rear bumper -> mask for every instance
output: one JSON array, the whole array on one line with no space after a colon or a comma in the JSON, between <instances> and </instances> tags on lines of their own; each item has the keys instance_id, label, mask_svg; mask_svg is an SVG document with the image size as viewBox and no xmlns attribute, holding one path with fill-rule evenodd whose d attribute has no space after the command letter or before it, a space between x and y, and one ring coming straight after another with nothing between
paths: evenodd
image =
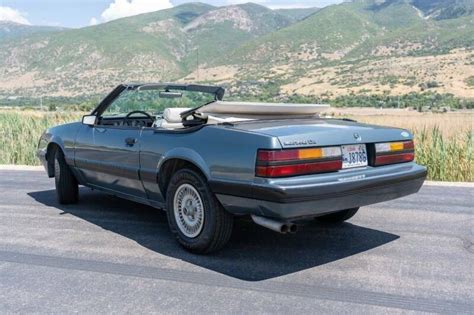
<instances>
[{"instance_id":1,"label":"rear bumper","mask_svg":"<svg viewBox=\"0 0 474 315\"><path fill-rule=\"evenodd\" d=\"M249 185L217 181L211 181L210 184L218 199L227 210L235 214L253 214L287 220L321 215L340 210L368 205L394 199L418 192L426 178L427 172L425 168L414 163L405 163L396 165L326 174L306 176L288 179L268 180Z\"/></svg>"}]
</instances>

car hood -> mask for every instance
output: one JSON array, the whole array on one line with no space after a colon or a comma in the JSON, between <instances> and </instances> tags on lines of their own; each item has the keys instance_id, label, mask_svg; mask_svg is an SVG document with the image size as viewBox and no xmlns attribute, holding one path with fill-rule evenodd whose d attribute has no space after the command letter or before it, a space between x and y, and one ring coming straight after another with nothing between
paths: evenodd
<instances>
[{"instance_id":1,"label":"car hood","mask_svg":"<svg viewBox=\"0 0 474 315\"><path fill-rule=\"evenodd\" d=\"M332 119L311 119L262 120L250 121L233 124L235 128L259 133L279 138L282 147L302 147L353 144L356 143L370 143L388 141L395 141L411 139L413 135L408 131L396 128L387 127L364 124L351 121Z\"/></svg>"}]
</instances>

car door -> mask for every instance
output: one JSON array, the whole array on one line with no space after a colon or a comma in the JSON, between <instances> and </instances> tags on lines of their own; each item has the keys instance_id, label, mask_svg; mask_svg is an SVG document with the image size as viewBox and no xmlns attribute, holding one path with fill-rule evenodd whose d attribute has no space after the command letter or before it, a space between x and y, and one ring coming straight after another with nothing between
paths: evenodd
<instances>
[{"instance_id":1,"label":"car door","mask_svg":"<svg viewBox=\"0 0 474 315\"><path fill-rule=\"evenodd\" d=\"M123 127L83 126L80 131L76 139L75 162L76 166L80 171L88 184L100 187L129 195L143 198L146 196L139 175L139 142L141 129L137 127L121 128Z\"/></svg>"},{"instance_id":2,"label":"car door","mask_svg":"<svg viewBox=\"0 0 474 315\"><path fill-rule=\"evenodd\" d=\"M83 125L76 137L75 152L75 165L88 185L103 188L115 192L128 195L129 197L146 198L143 186L139 176L139 144L141 131L143 126L139 125L123 124L126 114L130 109L126 103L128 99L121 94L113 102L111 108L114 110L104 110L104 114L99 112L96 125Z\"/></svg>"}]
</instances>

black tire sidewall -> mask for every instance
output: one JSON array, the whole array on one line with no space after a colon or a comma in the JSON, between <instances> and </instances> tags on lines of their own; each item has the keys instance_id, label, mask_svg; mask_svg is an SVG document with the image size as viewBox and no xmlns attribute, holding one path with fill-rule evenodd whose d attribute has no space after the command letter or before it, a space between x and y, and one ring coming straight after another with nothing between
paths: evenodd
<instances>
[{"instance_id":1,"label":"black tire sidewall","mask_svg":"<svg viewBox=\"0 0 474 315\"><path fill-rule=\"evenodd\" d=\"M58 202L62 204L67 204L76 203L78 199L78 183L76 179L69 168L65 160L63 152L58 148L54 155L54 169L55 185Z\"/></svg>"},{"instance_id":2,"label":"black tire sidewall","mask_svg":"<svg viewBox=\"0 0 474 315\"><path fill-rule=\"evenodd\" d=\"M56 153L54 156L54 171L55 187L57 191L58 189L59 187L60 189L60 177L62 176L61 171L60 157L58 152L56 152Z\"/></svg>"}]
</instances>

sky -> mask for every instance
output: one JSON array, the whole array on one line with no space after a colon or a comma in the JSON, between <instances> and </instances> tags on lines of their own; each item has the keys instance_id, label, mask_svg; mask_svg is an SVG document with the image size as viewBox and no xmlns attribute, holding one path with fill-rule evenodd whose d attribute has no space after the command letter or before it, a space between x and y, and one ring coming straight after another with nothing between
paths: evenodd
<instances>
[{"instance_id":1,"label":"sky","mask_svg":"<svg viewBox=\"0 0 474 315\"><path fill-rule=\"evenodd\" d=\"M68 27L72 27L76 28L105 22L119 18L164 9L188 2L204 2L209 4L218 6L249 2L259 3L273 9L282 8L323 7L328 5L342 2L342 0L231 0L195 0L191 1L187 0L0 0L0 21L5 20L12 21L24 24L37 25L44 25Z\"/></svg>"}]
</instances>

